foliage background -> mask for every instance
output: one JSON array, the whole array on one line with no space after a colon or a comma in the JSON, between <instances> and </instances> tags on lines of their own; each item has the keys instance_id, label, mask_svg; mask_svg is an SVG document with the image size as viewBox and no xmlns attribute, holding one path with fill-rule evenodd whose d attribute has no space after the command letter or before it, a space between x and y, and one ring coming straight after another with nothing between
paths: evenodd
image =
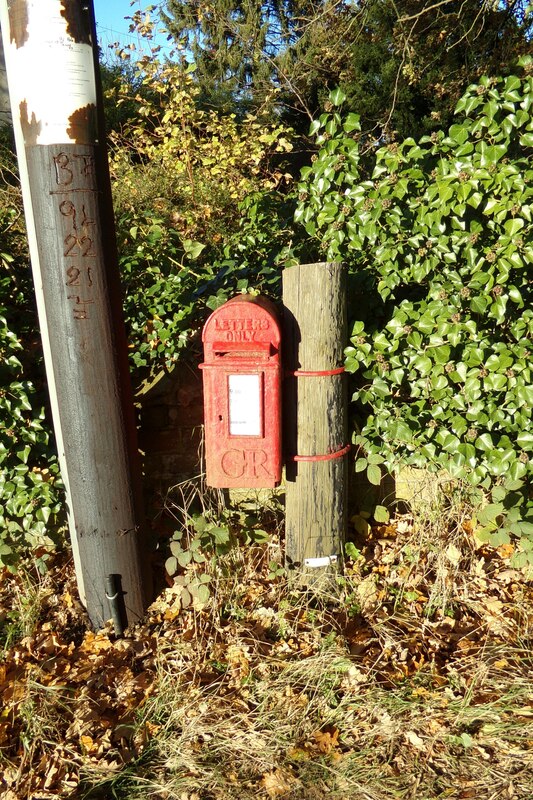
<instances>
[{"instance_id":1,"label":"foliage background","mask_svg":"<svg viewBox=\"0 0 533 800\"><path fill-rule=\"evenodd\" d=\"M358 388L353 397L356 402L357 430L354 440L360 451L355 470L366 471L371 483L381 482L381 465L390 470L405 464L445 471L454 478L465 480L491 500L478 516L485 536L495 545L508 544L510 533L519 538L521 549L514 563L527 563L533 549L533 507L530 495L533 440L530 411L533 388L531 373L531 341L533 322L531 303L532 226L531 149L533 145L533 60L525 56L521 61L522 73L504 78L485 78L468 88L458 104L455 121L447 133L389 143L377 149L366 180L359 163L359 119L353 114L343 118L334 108L345 100L340 89L331 94L331 110L312 125L321 148L313 165L303 169L297 218L327 258L347 260L356 279L354 290L361 302L351 304L355 319L351 346L346 350L348 370L358 374Z\"/></svg>"},{"instance_id":2,"label":"foliage background","mask_svg":"<svg viewBox=\"0 0 533 800\"><path fill-rule=\"evenodd\" d=\"M524 57L515 76L502 61L529 46L529 19L520 4L492 10L482 18L484 35L466 36L481 19L479 3L444 3L432 17L428 4L392 15L393 4L375 1L361 6L339 3L338 22L356 33L345 52L350 68L283 82L291 55L296 69L309 69L314 52L329 59L331 45L315 6L306 6L305 26L298 28L299 5L278 7L273 24L289 11L287 34L268 79L254 76L254 49L241 53L248 66L229 83L224 102L219 102L223 64L207 71L205 39L193 65L185 54L183 35L198 35L198 24L175 28L177 51L172 61L124 50L104 72L110 142L110 159L133 380L137 386L176 362L182 349L194 339L205 315L238 291L262 291L279 300L281 269L293 260L344 259L352 272L349 304L353 318L352 346L347 349L347 368L355 374L354 423L359 454L355 467L379 484L383 471L407 464L443 470L467 482L486 505L478 521L495 544L518 538L517 563L529 560L533 547L530 482L533 441L528 410L531 403L531 201L532 93L531 59ZM4 367L0 438L2 518L0 562L11 566L28 548L42 559L54 545L50 533L64 531L62 496L49 420L22 217L11 144L6 140L2 156L0 321ZM451 119L453 105L469 77L496 63L505 74L470 85ZM467 63L442 61L435 31L446 31L441 48L457 59L461 41ZM154 22L150 16L133 15L138 30L150 39ZM386 82L377 65L384 66L381 41L393 58ZM214 3L210 43L215 46L220 16ZM231 11L232 24L258 23ZM301 106L286 93L291 85L306 102ZM307 121L322 104L325 110L307 129ZM384 94L363 86L372 78ZM426 102L417 106L414 95L426 92ZM380 507L372 513L385 520L387 511ZM439 73L445 88L435 91ZM501 49L488 48L495 36Z\"/></svg>"},{"instance_id":3,"label":"foliage background","mask_svg":"<svg viewBox=\"0 0 533 800\"><path fill-rule=\"evenodd\" d=\"M340 85L346 96L347 110L360 114L364 135L370 143L395 132L399 139L448 128L457 102L465 87L483 74L507 74L530 39L532 18L526 1L484 2L477 0L446 0L436 3L426 0L317 0L264 0L260 3L213 0L208 4L177 0L162 2L162 17L182 53L189 53L197 66L201 103L225 111L260 108L289 122L299 134L306 134L310 120L318 115L331 90Z\"/></svg>"},{"instance_id":4,"label":"foliage background","mask_svg":"<svg viewBox=\"0 0 533 800\"><path fill-rule=\"evenodd\" d=\"M48 554L56 544L62 528L64 513L58 467L50 421L45 412L47 398L32 282L29 268L21 199L12 147L8 131L4 130L0 150L2 177L0 184L0 528L0 564L13 566L29 548L40 567L44 568Z\"/></svg>"}]
</instances>

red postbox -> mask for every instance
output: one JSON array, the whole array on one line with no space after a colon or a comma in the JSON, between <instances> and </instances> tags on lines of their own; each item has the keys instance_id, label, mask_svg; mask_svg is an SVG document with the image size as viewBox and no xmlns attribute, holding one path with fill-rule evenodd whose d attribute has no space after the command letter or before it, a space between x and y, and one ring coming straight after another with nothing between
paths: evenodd
<instances>
[{"instance_id":1,"label":"red postbox","mask_svg":"<svg viewBox=\"0 0 533 800\"><path fill-rule=\"evenodd\" d=\"M265 488L277 486L281 479L282 460L281 453L281 376L280 329L274 305L265 298L243 295L234 298L216 310L208 319L203 329L204 357L203 370L205 430L206 480L208 485L220 488Z\"/></svg>"}]
</instances>

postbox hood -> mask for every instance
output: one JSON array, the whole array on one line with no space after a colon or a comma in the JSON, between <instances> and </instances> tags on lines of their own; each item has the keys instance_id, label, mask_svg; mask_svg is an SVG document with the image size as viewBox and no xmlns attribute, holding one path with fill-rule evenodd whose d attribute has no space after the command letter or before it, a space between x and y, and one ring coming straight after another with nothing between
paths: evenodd
<instances>
[{"instance_id":1,"label":"postbox hood","mask_svg":"<svg viewBox=\"0 0 533 800\"><path fill-rule=\"evenodd\" d=\"M230 343L234 345L240 343L247 345L247 349L253 344L264 347L269 346L272 352L279 350L280 342L280 327L276 308L273 302L264 297L258 296L240 295L228 301L213 312L208 319L203 329L202 336L206 358L215 344Z\"/></svg>"}]
</instances>

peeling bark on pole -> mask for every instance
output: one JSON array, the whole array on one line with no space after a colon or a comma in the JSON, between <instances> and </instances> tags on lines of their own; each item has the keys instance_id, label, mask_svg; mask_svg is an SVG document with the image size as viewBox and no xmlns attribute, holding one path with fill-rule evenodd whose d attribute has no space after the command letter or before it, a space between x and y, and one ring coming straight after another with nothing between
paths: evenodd
<instances>
[{"instance_id":1,"label":"peeling bark on pole","mask_svg":"<svg viewBox=\"0 0 533 800\"><path fill-rule=\"evenodd\" d=\"M2 27L13 118L18 135L17 147L43 339L55 427L60 446L61 465L69 491L69 524L80 592L93 625L99 627L112 616L105 584L109 575L119 576L124 594L125 623L130 624L143 615L148 592L149 575L142 570L141 545L142 513L139 460L122 316L110 187L98 84L93 3L80 0L1 0Z\"/></svg>"},{"instance_id":2,"label":"peeling bark on pole","mask_svg":"<svg viewBox=\"0 0 533 800\"><path fill-rule=\"evenodd\" d=\"M296 582L318 590L327 589L340 565L342 556L346 522L347 471L346 446L347 442L346 389L342 372L346 334L346 289L345 270L342 264L325 262L288 267L283 274L284 329L283 333L285 381L284 402L284 435L286 454L286 566L292 571ZM307 374L318 372L335 372L329 375Z\"/></svg>"}]
</instances>

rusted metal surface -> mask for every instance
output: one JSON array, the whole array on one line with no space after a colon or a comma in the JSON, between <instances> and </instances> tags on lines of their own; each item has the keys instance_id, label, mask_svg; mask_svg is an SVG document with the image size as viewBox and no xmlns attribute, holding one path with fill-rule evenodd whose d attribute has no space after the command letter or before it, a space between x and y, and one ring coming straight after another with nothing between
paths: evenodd
<instances>
[{"instance_id":1,"label":"rusted metal surface","mask_svg":"<svg viewBox=\"0 0 533 800\"><path fill-rule=\"evenodd\" d=\"M95 141L97 137L97 111L96 104L89 104L76 110L69 118L69 126L66 131L72 141L82 144L88 141Z\"/></svg>"},{"instance_id":2,"label":"rusted metal surface","mask_svg":"<svg viewBox=\"0 0 533 800\"><path fill-rule=\"evenodd\" d=\"M62 5L61 14L65 19L67 26L67 32L74 42L92 45L93 43L92 39L88 3L70 0L62 0L61 5Z\"/></svg>"},{"instance_id":3,"label":"rusted metal surface","mask_svg":"<svg viewBox=\"0 0 533 800\"><path fill-rule=\"evenodd\" d=\"M93 44L95 40L91 4L80 0L15 0L9 3L7 12L10 28L7 44L11 66L9 82L12 106L17 108L26 146L60 143L94 144L97 137L96 107L97 95Z\"/></svg>"},{"instance_id":4,"label":"rusted metal surface","mask_svg":"<svg viewBox=\"0 0 533 800\"><path fill-rule=\"evenodd\" d=\"M28 38L28 23L29 21L27 0L8 0L8 9L10 28L10 39L17 47L22 47L26 42Z\"/></svg>"},{"instance_id":5,"label":"rusted metal surface","mask_svg":"<svg viewBox=\"0 0 533 800\"><path fill-rule=\"evenodd\" d=\"M28 111L28 105L26 100L20 102L19 106L20 112L20 122L25 144L29 146L36 144L42 127L40 122L36 118L34 112L29 120Z\"/></svg>"},{"instance_id":6,"label":"rusted metal surface","mask_svg":"<svg viewBox=\"0 0 533 800\"><path fill-rule=\"evenodd\" d=\"M88 3L77 0L61 0L59 7L61 15L65 20L67 33L75 43L93 44ZM29 0L8 0L8 9L11 41L15 43L17 47L22 47L27 42L29 34L28 30L29 22Z\"/></svg>"}]
</instances>

